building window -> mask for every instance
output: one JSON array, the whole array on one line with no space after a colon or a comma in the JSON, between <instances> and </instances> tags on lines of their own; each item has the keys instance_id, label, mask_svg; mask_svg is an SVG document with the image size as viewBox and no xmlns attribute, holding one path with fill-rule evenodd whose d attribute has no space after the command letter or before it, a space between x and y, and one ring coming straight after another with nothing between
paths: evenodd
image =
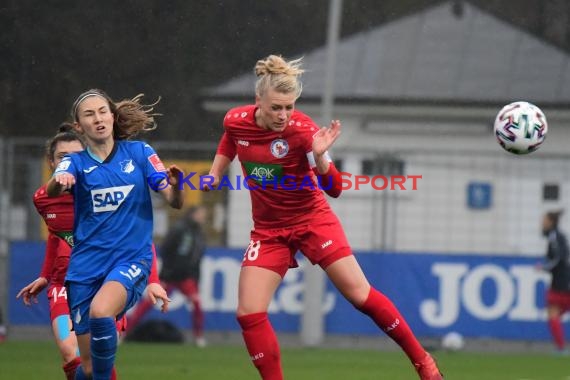
<instances>
[{"instance_id":1,"label":"building window","mask_svg":"<svg viewBox=\"0 0 570 380\"><path fill-rule=\"evenodd\" d=\"M375 175L382 175L386 176L395 175L405 175L405 162L397 157L385 156L381 156L373 159L366 159L362 160L362 174L374 176Z\"/></svg>"},{"instance_id":2,"label":"building window","mask_svg":"<svg viewBox=\"0 0 570 380\"><path fill-rule=\"evenodd\" d=\"M543 187L543 200L546 201L558 201L559 199L559 185L557 184L544 184Z\"/></svg>"},{"instance_id":3,"label":"building window","mask_svg":"<svg viewBox=\"0 0 570 380\"><path fill-rule=\"evenodd\" d=\"M341 172L343 171L343 160L341 159L334 159L333 162L338 171Z\"/></svg>"}]
</instances>

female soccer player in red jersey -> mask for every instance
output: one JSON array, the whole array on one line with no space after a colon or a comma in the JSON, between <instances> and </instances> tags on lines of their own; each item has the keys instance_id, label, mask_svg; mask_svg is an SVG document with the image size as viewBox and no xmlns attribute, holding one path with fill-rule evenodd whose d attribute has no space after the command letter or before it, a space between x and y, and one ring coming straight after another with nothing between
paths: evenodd
<instances>
[{"instance_id":1,"label":"female soccer player in red jersey","mask_svg":"<svg viewBox=\"0 0 570 380\"><path fill-rule=\"evenodd\" d=\"M210 172L213 187L220 183L223 174L236 155L240 161L250 189L254 227L249 245L245 253L239 280L237 319L242 329L244 341L254 365L264 380L283 380L278 342L267 313L269 303L288 268L296 266L294 255L298 249L314 264L319 264L342 294L359 310L367 315L405 351L422 380L437 380L443 378L434 360L419 343L404 319L389 299L370 285L353 255L340 223L320 190L322 187L330 196L338 197L342 191L340 175L326 152L340 135L341 123L333 120L328 128L320 128L306 115L295 109L295 103L301 93L302 87L299 77L303 72L300 60L286 61L278 56L272 55L256 63L255 72L257 76L255 104L231 109L224 118L224 133L219 144Z\"/></svg>"},{"instance_id":2,"label":"female soccer player in red jersey","mask_svg":"<svg viewBox=\"0 0 570 380\"><path fill-rule=\"evenodd\" d=\"M543 217L542 224L542 229L543 235L548 239L548 244L545 262L539 265L540 268L551 273L552 275L551 283L546 296L547 305L548 323L554 342L556 346L557 353L565 355L570 355L569 351L565 349L565 345L564 332L561 319L564 314L570 310L570 250L567 237L559 228L559 220L563 210L547 212Z\"/></svg>"},{"instance_id":3,"label":"female soccer player in red jersey","mask_svg":"<svg viewBox=\"0 0 570 380\"><path fill-rule=\"evenodd\" d=\"M77 340L74 332L70 329L71 323L66 290L64 283L73 241L72 233L74 216L73 197L69 192L58 197L52 198L47 197L45 184L35 192L33 200L35 207L46 223L49 232L47 237L46 252L41 272L38 278L26 286L18 293L17 298L22 297L24 303L29 306L33 303L37 303L37 295L49 285L47 292L50 310L50 318L55 340L63 360L63 370L67 380L75 379L75 371L80 362ZM60 127L58 133L46 143L46 149L47 159L52 170L56 167L65 155L83 150L84 146L81 137L74 132L71 124L64 123ZM155 302L158 295L167 295L159 282L155 262L152 269L147 292L151 301ZM121 332L125 330L126 317L117 321L117 332ZM116 379L115 370L111 379Z\"/></svg>"}]
</instances>

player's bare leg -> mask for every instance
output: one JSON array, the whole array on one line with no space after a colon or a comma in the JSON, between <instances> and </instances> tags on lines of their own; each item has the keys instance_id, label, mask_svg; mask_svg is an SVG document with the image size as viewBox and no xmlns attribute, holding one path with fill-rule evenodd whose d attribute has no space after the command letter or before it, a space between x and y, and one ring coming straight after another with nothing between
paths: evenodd
<instances>
[{"instance_id":1,"label":"player's bare leg","mask_svg":"<svg viewBox=\"0 0 570 380\"><path fill-rule=\"evenodd\" d=\"M418 372L422 380L437 380L443 378L431 357L419 343L405 320L391 301L385 296L370 285L355 257L351 255L342 258L329 265L325 270L328 276L344 297L359 310L367 315L389 336L402 348Z\"/></svg>"},{"instance_id":2,"label":"player's bare leg","mask_svg":"<svg viewBox=\"0 0 570 380\"><path fill-rule=\"evenodd\" d=\"M52 321L52 330L54 334L54 338L57 346L62 357L63 363L62 367L67 379L72 380L75 378L75 372L80 363L80 360L78 356L78 346L77 339L74 332L70 330L72 326L70 318L68 314L63 314L55 317Z\"/></svg>"},{"instance_id":3,"label":"player's bare leg","mask_svg":"<svg viewBox=\"0 0 570 380\"><path fill-rule=\"evenodd\" d=\"M277 338L268 318L267 311L273 296L282 279L280 275L270 270L258 267L248 266L241 269L239 281L237 319L241 327L244 340L252 362L264 380L283 380L280 358L280 352Z\"/></svg>"},{"instance_id":4,"label":"player's bare leg","mask_svg":"<svg viewBox=\"0 0 570 380\"><path fill-rule=\"evenodd\" d=\"M88 332L87 334L77 335L77 340L80 353L81 363L77 370L78 370L76 377L77 380L88 379L91 377L92 371L92 365L90 351L90 340L91 336Z\"/></svg>"}]
</instances>

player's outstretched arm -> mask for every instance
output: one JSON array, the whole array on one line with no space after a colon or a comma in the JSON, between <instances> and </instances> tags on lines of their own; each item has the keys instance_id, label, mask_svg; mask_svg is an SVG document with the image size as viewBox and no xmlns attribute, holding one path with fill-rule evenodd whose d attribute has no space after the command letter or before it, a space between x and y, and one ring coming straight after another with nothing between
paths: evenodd
<instances>
[{"instance_id":1,"label":"player's outstretched arm","mask_svg":"<svg viewBox=\"0 0 570 380\"><path fill-rule=\"evenodd\" d=\"M315 165L314 172L319 177L319 181L322 183L326 193L330 196L335 198L339 197L342 191L342 182L340 174L333 163L331 162L327 152L341 134L341 124L339 120L333 120L329 127L322 127L314 136L312 146L313 156L315 160Z\"/></svg>"},{"instance_id":2,"label":"player's outstretched arm","mask_svg":"<svg viewBox=\"0 0 570 380\"><path fill-rule=\"evenodd\" d=\"M42 290L46 288L48 284L48 280L43 277L39 277L32 282L21 289L15 298L19 298L21 297L25 305L29 306L33 303L38 303L37 296Z\"/></svg>"},{"instance_id":3,"label":"player's outstretched arm","mask_svg":"<svg viewBox=\"0 0 570 380\"><path fill-rule=\"evenodd\" d=\"M156 304L158 299L162 300L161 311L164 313L168 311L169 302L171 302L165 289L161 285L160 283L149 283L146 289L147 295L149 299L154 306Z\"/></svg>"},{"instance_id":4,"label":"player's outstretched arm","mask_svg":"<svg viewBox=\"0 0 570 380\"><path fill-rule=\"evenodd\" d=\"M75 177L71 174L66 172L62 172L54 175L47 183L46 192L49 197L55 197L60 195L64 192L70 189L75 183Z\"/></svg>"},{"instance_id":5,"label":"player's outstretched arm","mask_svg":"<svg viewBox=\"0 0 570 380\"><path fill-rule=\"evenodd\" d=\"M216 154L213 161L209 174L213 178L213 182L210 184L204 184L202 191L208 191L214 189L219 183L222 176L227 170L232 160L226 156L222 154Z\"/></svg>"},{"instance_id":6,"label":"player's outstretched arm","mask_svg":"<svg viewBox=\"0 0 570 380\"><path fill-rule=\"evenodd\" d=\"M179 180L181 177L182 171L175 165L171 165L167 170L167 174L169 178L169 185L164 188L160 192L168 204L172 207L176 209L181 209L183 205L184 201L182 190L182 186L179 186Z\"/></svg>"}]
</instances>

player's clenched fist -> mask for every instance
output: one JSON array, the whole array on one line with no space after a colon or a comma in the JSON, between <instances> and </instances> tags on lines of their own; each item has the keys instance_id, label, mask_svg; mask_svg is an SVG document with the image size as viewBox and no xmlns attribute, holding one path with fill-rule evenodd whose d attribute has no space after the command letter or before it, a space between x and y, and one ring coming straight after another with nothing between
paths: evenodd
<instances>
[{"instance_id":1,"label":"player's clenched fist","mask_svg":"<svg viewBox=\"0 0 570 380\"><path fill-rule=\"evenodd\" d=\"M54 180L59 186L63 191L68 190L75 184L75 178L72 174L68 173L58 173L60 174L55 174L53 178Z\"/></svg>"}]
</instances>

